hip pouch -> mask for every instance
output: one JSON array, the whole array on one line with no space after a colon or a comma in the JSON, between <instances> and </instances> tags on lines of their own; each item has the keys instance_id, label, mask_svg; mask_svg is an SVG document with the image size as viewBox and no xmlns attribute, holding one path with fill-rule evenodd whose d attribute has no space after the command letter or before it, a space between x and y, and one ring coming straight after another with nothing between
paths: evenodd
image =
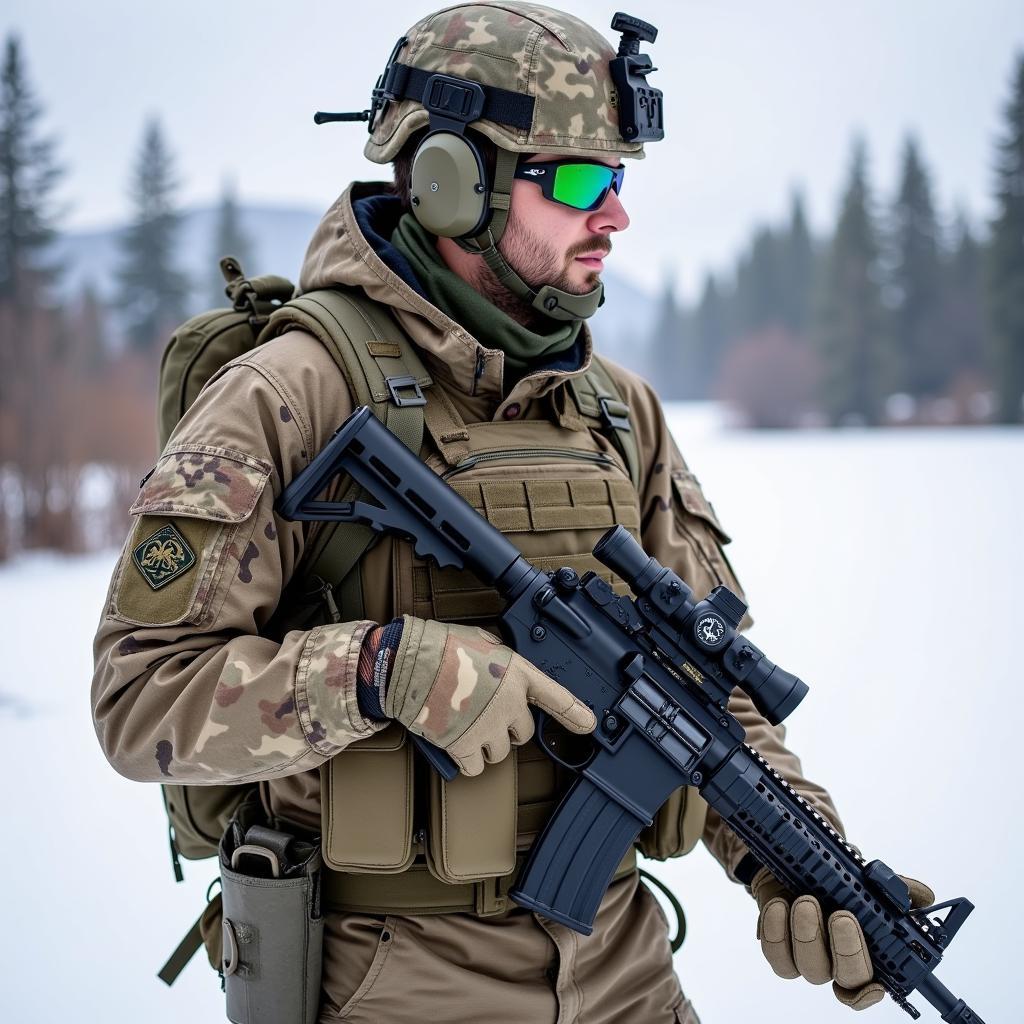
<instances>
[{"instance_id":1,"label":"hip pouch","mask_svg":"<svg viewBox=\"0 0 1024 1024\"><path fill-rule=\"evenodd\" d=\"M323 918L320 904L321 860L319 836L301 836L269 825L257 793L236 811L222 839L219 850L223 909L223 944L222 963L228 1019L236 1024L279 1024L285 1020L297 1024L315 1024L318 1014L322 964Z\"/></svg>"}]
</instances>

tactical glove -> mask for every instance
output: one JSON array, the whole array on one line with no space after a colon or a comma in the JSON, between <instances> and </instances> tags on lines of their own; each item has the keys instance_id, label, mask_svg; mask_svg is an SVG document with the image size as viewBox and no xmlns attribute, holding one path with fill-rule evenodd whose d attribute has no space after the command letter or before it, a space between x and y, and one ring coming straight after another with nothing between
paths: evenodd
<instances>
[{"instance_id":1,"label":"tactical glove","mask_svg":"<svg viewBox=\"0 0 1024 1024\"><path fill-rule=\"evenodd\" d=\"M512 743L523 744L534 734L534 722L528 705L537 705L574 733L588 733L597 725L594 713L560 685L483 629L406 616L402 619L401 636L383 681L376 671L378 685L383 689L382 712L435 745L446 750L467 776L480 775L486 763L498 763L509 754Z\"/></svg>"},{"instance_id":2,"label":"tactical glove","mask_svg":"<svg viewBox=\"0 0 1024 1024\"><path fill-rule=\"evenodd\" d=\"M820 903L810 895L795 897L764 867L753 877L750 888L759 908L757 933L764 955L777 975L787 979L802 977L813 984L823 984L832 979L834 995L843 1003L857 1010L864 1009L880 1001L886 992L880 982L872 981L873 969L862 929L854 915L848 911L839 910L829 916L826 930ZM925 884L900 875L908 886L913 907L925 907L934 902L934 894Z\"/></svg>"}]
</instances>

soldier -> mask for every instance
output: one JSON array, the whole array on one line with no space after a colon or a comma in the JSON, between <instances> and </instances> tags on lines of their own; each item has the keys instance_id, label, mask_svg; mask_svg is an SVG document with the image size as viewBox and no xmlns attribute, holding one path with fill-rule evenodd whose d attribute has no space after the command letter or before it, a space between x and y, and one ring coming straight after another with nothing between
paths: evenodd
<instances>
[{"instance_id":1,"label":"soldier","mask_svg":"<svg viewBox=\"0 0 1024 1024\"><path fill-rule=\"evenodd\" d=\"M567 780L533 743L532 704L578 734L594 728L593 712L491 635L497 597L467 575L422 564L405 542L389 538L368 549L358 565L361 614L307 628L273 628L321 527L279 518L273 502L354 409L352 389L320 339L291 329L217 371L178 425L132 509L136 522L113 578L95 643L94 718L102 748L116 771L139 781L208 784L256 782L274 820L323 832L325 924L320 1021L568 1022L697 1021L673 971L666 921L629 856L619 869L587 938L510 903L504 893ZM606 527L619 522L702 596L718 583L740 590L722 547L729 540L674 443L651 385L614 364L596 361L586 321L602 298L600 274L615 234L630 225L621 197L625 158L642 158L645 143L623 137L622 91L609 70L616 53L599 33L575 17L529 3L465 3L425 17L408 31L389 65L390 103L372 111L366 157L393 165L395 182L352 183L328 211L311 241L299 290L348 286L387 308L427 368L424 458L539 565L603 571L589 552ZM881 999L855 918L840 912L825 922L815 900L785 893L765 871L752 878L746 849L693 792L680 791L639 839L641 852L660 858L684 854L701 838L732 879L749 884L759 904L758 936L777 974L833 984L838 999L859 1008ZM837 829L840 821L826 792L803 777L798 760L739 690L730 704L752 742ZM456 125L428 88L432 73L482 85L484 105ZM448 750L463 773L447 785L409 752L407 729ZM635 442L636 480L610 425L626 416ZM453 205L442 202L451 176L463 182ZM374 359L396 354L380 341Z\"/></svg>"}]
</instances>

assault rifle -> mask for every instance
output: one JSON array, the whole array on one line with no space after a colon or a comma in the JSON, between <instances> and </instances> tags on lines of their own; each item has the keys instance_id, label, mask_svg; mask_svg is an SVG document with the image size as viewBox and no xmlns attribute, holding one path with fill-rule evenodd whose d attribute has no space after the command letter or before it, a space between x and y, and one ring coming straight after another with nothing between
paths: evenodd
<instances>
[{"instance_id":1,"label":"assault rifle","mask_svg":"<svg viewBox=\"0 0 1024 1024\"><path fill-rule=\"evenodd\" d=\"M731 691L738 685L772 725L783 721L807 694L807 684L774 663L737 630L746 604L722 585L698 603L684 580L649 556L623 527L610 528L594 548L595 557L630 585L634 597L618 596L598 574L539 570L363 407L347 419L323 450L281 496L276 507L285 518L355 522L410 538L419 556L474 573L508 602L499 619L505 642L591 707L598 721L594 734L572 743L539 712L536 738L547 754L578 774L533 847L510 896L519 904L587 935L618 862L675 789L694 786L763 865L794 893L814 895L827 913L849 910L862 926L877 979L913 1019L921 1014L907 999L915 990L953 1024L982 1024L981 1018L933 976L945 950L974 907L965 897L913 910L906 884L881 860L866 861L745 741L744 729L726 708ZM343 471L379 504L313 500ZM451 760L434 747L434 764Z\"/></svg>"}]
</instances>

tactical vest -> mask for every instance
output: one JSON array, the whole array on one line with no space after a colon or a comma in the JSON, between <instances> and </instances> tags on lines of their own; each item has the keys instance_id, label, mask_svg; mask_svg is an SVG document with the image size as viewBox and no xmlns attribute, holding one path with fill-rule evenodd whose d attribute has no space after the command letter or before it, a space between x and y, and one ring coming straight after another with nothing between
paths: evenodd
<instances>
[{"instance_id":1,"label":"tactical vest","mask_svg":"<svg viewBox=\"0 0 1024 1024\"><path fill-rule=\"evenodd\" d=\"M325 903L331 909L367 913L471 913L489 917L509 910L507 895L523 857L572 779L531 740L479 775L445 782L416 756L404 730L396 724L343 750L320 769ZM420 458L540 568L552 570L565 566L601 574L619 594L629 592L626 584L592 556L593 547L607 528L619 523L639 538L640 499L609 419L616 414L620 429L628 429L628 409L584 375L534 402L544 417L465 423L437 380L423 390L426 429ZM385 536L363 553L353 573L359 584L340 587L327 621L347 621L363 617L382 623L404 613L458 623L473 623L495 632L502 599L469 571L438 567L416 557L409 542ZM683 789L674 794L639 840L641 852L660 859L690 851L702 833L706 807L695 791ZM635 854L632 850L619 867L619 876L635 869ZM275 787L264 784L267 805L276 812Z\"/></svg>"},{"instance_id":2,"label":"tactical vest","mask_svg":"<svg viewBox=\"0 0 1024 1024\"><path fill-rule=\"evenodd\" d=\"M221 261L234 309L205 313L183 324L166 349L161 369L160 446L213 373L231 359L296 327L313 334L328 348L356 404L367 404L389 428L540 567L598 571L621 593L626 586L593 558L592 547L605 529L617 522L638 533L640 470L636 439L614 381L596 355L591 368L535 403L544 418L465 424L440 384L433 381L389 310L354 289L325 290L290 299L291 284L280 277L245 279L235 260ZM320 772L321 820L294 823L322 831L325 862L324 905L339 910L400 914L466 912L488 917L509 910L508 891L526 852L571 780L531 741L477 777L444 782L415 759L404 729L393 725L335 756ZM408 544L354 525L338 529L312 524L301 568L285 590L269 636L324 623L369 618L382 623L403 612L494 628L500 598L470 573L439 569L416 558ZM181 881L179 857L210 857L230 815L254 783L235 786L163 786L175 875ZM706 806L695 790L679 789L636 842L641 853L660 860L690 851L702 834ZM214 898L159 974L170 985L198 946L205 941L213 965L220 964L219 896ZM259 784L266 808L287 820L289 785L308 795L308 780L302 775ZM353 495L350 482L328 496L339 500ZM634 871L635 855L631 850L618 872Z\"/></svg>"}]
</instances>

